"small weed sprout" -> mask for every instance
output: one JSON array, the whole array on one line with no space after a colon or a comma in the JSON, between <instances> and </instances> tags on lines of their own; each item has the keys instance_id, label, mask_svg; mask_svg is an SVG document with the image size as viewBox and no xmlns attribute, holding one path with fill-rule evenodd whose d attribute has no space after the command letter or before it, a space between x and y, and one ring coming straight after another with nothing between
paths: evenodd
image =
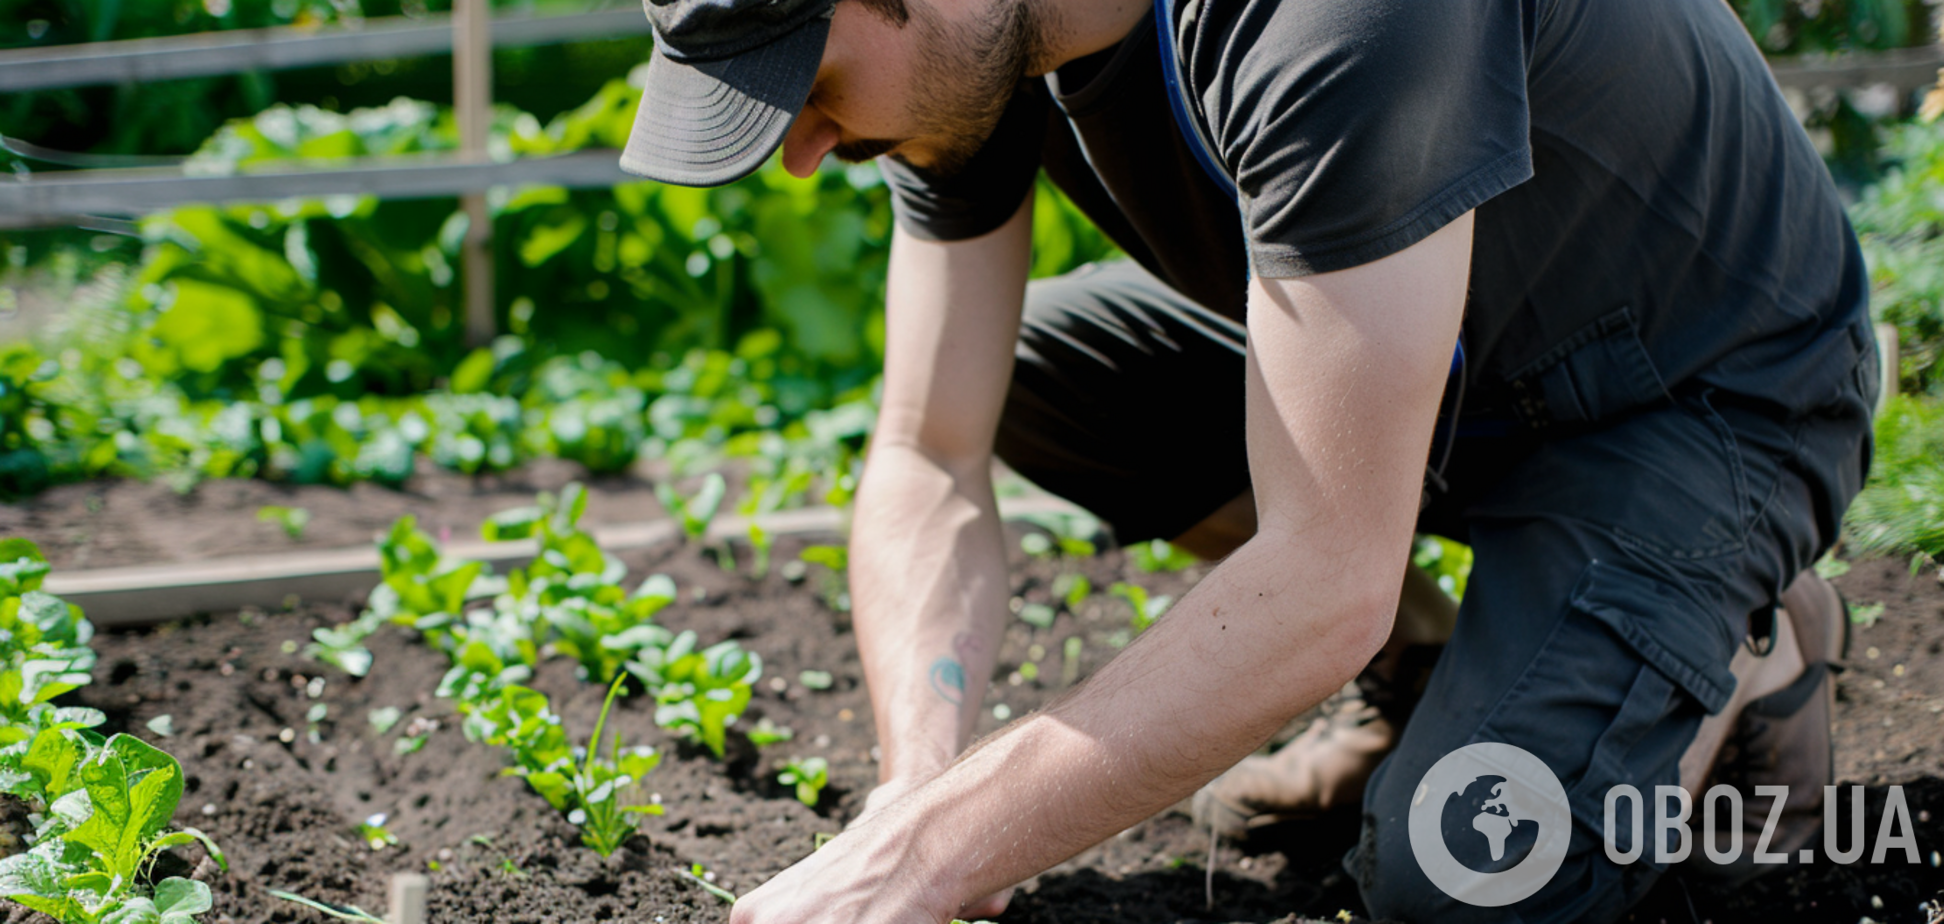
<instances>
[{"instance_id":1,"label":"small weed sprout","mask_svg":"<svg viewBox=\"0 0 1944 924\"><path fill-rule=\"evenodd\" d=\"M1161 539L1155 539L1148 542L1140 543L1128 549L1131 560L1137 569L1147 573L1168 572L1177 572L1197 564L1199 560L1196 556Z\"/></svg>"},{"instance_id":2,"label":"small weed sprout","mask_svg":"<svg viewBox=\"0 0 1944 924\"><path fill-rule=\"evenodd\" d=\"M719 473L709 473L695 495L684 497L667 482L657 483L656 494L663 506L676 518L684 534L691 543L699 544L705 539L709 525L717 513L726 493L726 482Z\"/></svg>"},{"instance_id":3,"label":"small weed sprout","mask_svg":"<svg viewBox=\"0 0 1944 924\"><path fill-rule=\"evenodd\" d=\"M336 905L319 901L286 891L271 889L268 892L272 897L302 905L335 918L369 924L387 924L383 919L372 915L356 905Z\"/></svg>"},{"instance_id":4,"label":"small weed sprout","mask_svg":"<svg viewBox=\"0 0 1944 924\"><path fill-rule=\"evenodd\" d=\"M1148 591L1139 585L1126 582L1117 582L1110 589L1110 593L1127 601L1133 610L1130 626L1135 635L1143 632L1164 614L1173 601L1172 597L1167 595L1150 595Z\"/></svg>"},{"instance_id":5,"label":"small weed sprout","mask_svg":"<svg viewBox=\"0 0 1944 924\"><path fill-rule=\"evenodd\" d=\"M388 816L384 813L377 813L368 817L356 827L357 836L373 851L381 851L390 846L399 844L398 838L387 828Z\"/></svg>"},{"instance_id":6,"label":"small weed sprout","mask_svg":"<svg viewBox=\"0 0 1944 924\"><path fill-rule=\"evenodd\" d=\"M1064 573L1056 577L1051 587L1052 595L1061 601L1070 612L1078 614L1080 607L1091 596L1093 589L1091 582L1086 576L1078 573Z\"/></svg>"},{"instance_id":7,"label":"small weed sprout","mask_svg":"<svg viewBox=\"0 0 1944 924\"><path fill-rule=\"evenodd\" d=\"M793 728L785 726L778 726L769 717L764 717L745 734L752 743L759 748L792 740L794 736Z\"/></svg>"},{"instance_id":8,"label":"small weed sprout","mask_svg":"<svg viewBox=\"0 0 1944 924\"><path fill-rule=\"evenodd\" d=\"M794 759L787 763L777 777L780 784L793 787L796 798L806 806L815 807L819 800L821 790L828 784L828 763L823 757L812 757L805 759Z\"/></svg>"},{"instance_id":9,"label":"small weed sprout","mask_svg":"<svg viewBox=\"0 0 1944 924\"><path fill-rule=\"evenodd\" d=\"M804 548L798 558L803 565L820 565L826 570L818 585L819 592L827 607L836 612L848 612L850 608L847 573L848 563L848 551L846 547L835 545L812 545Z\"/></svg>"},{"instance_id":10,"label":"small weed sprout","mask_svg":"<svg viewBox=\"0 0 1944 924\"><path fill-rule=\"evenodd\" d=\"M281 527L289 539L295 541L301 539L311 519L311 515L307 508L271 505L259 507L257 514L258 522L275 523Z\"/></svg>"}]
</instances>

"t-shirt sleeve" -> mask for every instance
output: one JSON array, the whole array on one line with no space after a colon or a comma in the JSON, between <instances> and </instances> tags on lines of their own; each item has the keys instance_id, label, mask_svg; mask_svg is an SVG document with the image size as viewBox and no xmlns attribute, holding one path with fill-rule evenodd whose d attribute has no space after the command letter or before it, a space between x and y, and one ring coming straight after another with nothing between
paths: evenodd
<instances>
[{"instance_id":1,"label":"t-shirt sleeve","mask_svg":"<svg viewBox=\"0 0 1944 924\"><path fill-rule=\"evenodd\" d=\"M1354 267L1396 253L1532 175L1526 83L1527 33L1523 3L1500 0L1206 0L1197 18L1185 22L1189 82L1195 87L1215 146L1237 183L1253 273L1269 277L1300 276Z\"/></svg>"},{"instance_id":2,"label":"t-shirt sleeve","mask_svg":"<svg viewBox=\"0 0 1944 924\"><path fill-rule=\"evenodd\" d=\"M947 178L885 156L877 160L890 188L893 213L900 226L919 239L939 241L965 240L992 232L1011 218L1033 185L1040 166L1049 102L1038 80L1022 84L985 143L963 168Z\"/></svg>"}]
</instances>

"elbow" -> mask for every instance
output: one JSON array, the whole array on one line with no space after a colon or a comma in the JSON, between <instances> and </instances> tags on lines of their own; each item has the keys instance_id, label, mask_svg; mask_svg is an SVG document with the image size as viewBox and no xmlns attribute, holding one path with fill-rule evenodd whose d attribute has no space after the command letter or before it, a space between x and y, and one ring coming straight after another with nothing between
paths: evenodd
<instances>
[{"instance_id":1,"label":"elbow","mask_svg":"<svg viewBox=\"0 0 1944 924\"><path fill-rule=\"evenodd\" d=\"M1308 612L1307 645L1325 655L1343 676L1337 680L1338 686L1351 679L1376 657L1390 639L1400 599L1404 561L1365 549L1320 551L1314 542L1282 534L1272 528L1258 533L1247 545L1261 569L1258 573L1301 597ZM1336 564L1296 569L1288 567L1291 561Z\"/></svg>"}]
</instances>

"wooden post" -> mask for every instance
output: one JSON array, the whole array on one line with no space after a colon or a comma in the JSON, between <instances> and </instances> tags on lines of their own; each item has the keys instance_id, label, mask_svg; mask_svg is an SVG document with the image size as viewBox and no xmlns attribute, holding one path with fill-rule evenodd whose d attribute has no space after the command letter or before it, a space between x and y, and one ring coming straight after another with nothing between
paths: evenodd
<instances>
[{"instance_id":1,"label":"wooden post","mask_svg":"<svg viewBox=\"0 0 1944 924\"><path fill-rule=\"evenodd\" d=\"M409 873L394 874L390 882L390 902L387 924L427 924L426 906L429 889L429 878L423 874Z\"/></svg>"},{"instance_id":2,"label":"wooden post","mask_svg":"<svg viewBox=\"0 0 1944 924\"><path fill-rule=\"evenodd\" d=\"M1898 393L1900 373L1899 341L1898 330L1895 326L1887 323L1877 323L1874 328L1880 360L1881 388L1876 413L1881 414L1893 396Z\"/></svg>"},{"instance_id":3,"label":"wooden post","mask_svg":"<svg viewBox=\"0 0 1944 924\"><path fill-rule=\"evenodd\" d=\"M460 131L462 157L473 162L485 162L492 107L491 16L488 0L455 0L453 17L454 91L455 112ZM490 342L496 334L493 261L491 245L492 227L483 190L464 195L460 201L469 221L462 249L466 342L476 347Z\"/></svg>"}]
</instances>

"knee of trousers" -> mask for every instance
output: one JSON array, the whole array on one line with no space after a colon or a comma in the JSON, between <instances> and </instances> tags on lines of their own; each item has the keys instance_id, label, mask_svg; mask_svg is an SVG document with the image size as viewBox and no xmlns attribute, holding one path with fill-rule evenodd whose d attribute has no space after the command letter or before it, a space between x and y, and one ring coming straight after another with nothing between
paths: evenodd
<instances>
[{"instance_id":1,"label":"knee of trousers","mask_svg":"<svg viewBox=\"0 0 1944 924\"><path fill-rule=\"evenodd\" d=\"M1532 646L1511 655L1460 631L1395 751L1377 771L1366 790L1361 841L1344 860L1374 917L1404 921L1602 921L1618 919L1648 890L1664 867L1654 861L1653 830L1635 831L1631 804L1622 800L1612 838L1620 862L1608 856L1607 796L1619 786L1630 786L1645 801L1656 797L1656 787L1678 785L1680 758L1719 693L1669 646L1679 635L1642 630L1633 617L1643 611L1636 581L1598 581L1603 568L1590 568L1563 612ZM1482 745L1514 747L1525 756L1513 761ZM1627 608L1626 616L1605 611L1608 603ZM1656 815L1648 800L1642 818Z\"/></svg>"}]
</instances>

